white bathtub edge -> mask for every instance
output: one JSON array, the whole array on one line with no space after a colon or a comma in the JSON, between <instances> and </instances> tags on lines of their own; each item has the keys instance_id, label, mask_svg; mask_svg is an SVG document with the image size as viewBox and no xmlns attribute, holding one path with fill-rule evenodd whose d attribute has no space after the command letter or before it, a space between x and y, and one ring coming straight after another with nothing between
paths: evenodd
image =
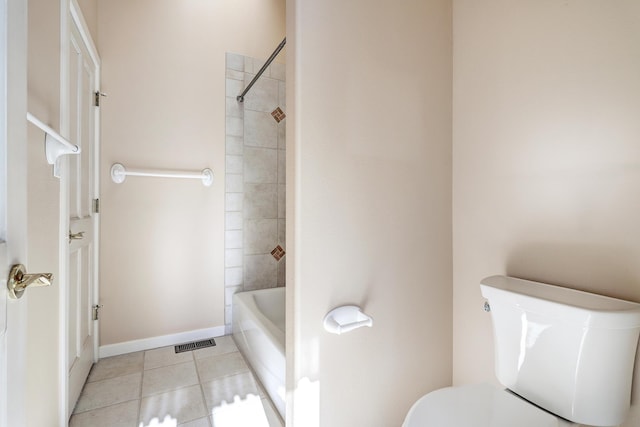
<instances>
[{"instance_id":1,"label":"white bathtub edge","mask_svg":"<svg viewBox=\"0 0 640 427\"><path fill-rule=\"evenodd\" d=\"M175 345L197 340L205 339L213 337L219 337L225 335L225 325L189 331L173 334L147 338L106 345L99 347L99 359L103 358L113 356L139 351L148 350L160 347Z\"/></svg>"}]
</instances>

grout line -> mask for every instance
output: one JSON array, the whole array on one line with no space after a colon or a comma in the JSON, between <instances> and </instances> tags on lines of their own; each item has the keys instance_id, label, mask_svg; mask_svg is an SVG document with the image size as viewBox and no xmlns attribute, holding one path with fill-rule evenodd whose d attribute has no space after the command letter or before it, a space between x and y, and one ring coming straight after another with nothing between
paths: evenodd
<instances>
[{"instance_id":1,"label":"grout line","mask_svg":"<svg viewBox=\"0 0 640 427\"><path fill-rule=\"evenodd\" d=\"M141 377L140 390L139 397L138 412L136 420L136 423L139 425L141 422L141 416L142 394L143 386L145 367L146 351L147 350L143 351L143 357L142 370Z\"/></svg>"},{"instance_id":2,"label":"grout line","mask_svg":"<svg viewBox=\"0 0 640 427\"><path fill-rule=\"evenodd\" d=\"M203 383L201 379L198 367L197 360L195 356L195 351L192 351L192 356L195 367L196 373L198 379L198 383L200 387L201 395L207 417L207 422L208 422L211 427L212 425L212 415L209 411L209 409L208 405L204 391Z\"/></svg>"}]
</instances>

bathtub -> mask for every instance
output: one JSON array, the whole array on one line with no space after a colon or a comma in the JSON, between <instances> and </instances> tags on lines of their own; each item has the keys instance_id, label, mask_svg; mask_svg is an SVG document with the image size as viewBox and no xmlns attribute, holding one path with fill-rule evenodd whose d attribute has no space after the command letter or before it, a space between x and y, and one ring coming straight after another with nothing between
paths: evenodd
<instances>
[{"instance_id":1,"label":"bathtub","mask_svg":"<svg viewBox=\"0 0 640 427\"><path fill-rule=\"evenodd\" d=\"M237 293L233 295L233 318L232 329L234 339L239 349L261 382L276 408L284 420L285 414L285 287L274 288Z\"/></svg>"}]
</instances>

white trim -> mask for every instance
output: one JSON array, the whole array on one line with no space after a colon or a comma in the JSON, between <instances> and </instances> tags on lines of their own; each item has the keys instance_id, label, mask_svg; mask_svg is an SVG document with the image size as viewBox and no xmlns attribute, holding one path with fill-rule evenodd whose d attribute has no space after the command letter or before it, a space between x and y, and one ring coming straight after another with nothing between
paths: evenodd
<instances>
[{"instance_id":1,"label":"white trim","mask_svg":"<svg viewBox=\"0 0 640 427\"><path fill-rule=\"evenodd\" d=\"M67 162L64 158L61 165L59 202L60 210L58 246L59 256L59 264L58 268L59 274L59 293L58 297L59 311L59 324L58 375L59 379L58 422L60 426L67 425L70 415L68 409L68 396L69 390L68 371L68 270L67 236L68 230L68 183ZM69 23L69 8L67 0L60 0L60 110L59 127L61 135L69 135L70 118L69 79L69 65L70 57L68 48L70 40Z\"/></svg>"},{"instance_id":2,"label":"white trim","mask_svg":"<svg viewBox=\"0 0 640 427\"><path fill-rule=\"evenodd\" d=\"M214 327L189 331L180 333L147 338L102 346L99 348L100 358L102 358L157 348L166 346L175 345L197 340L205 339L213 337L219 337L225 335L225 327L222 325Z\"/></svg>"},{"instance_id":3,"label":"white trim","mask_svg":"<svg viewBox=\"0 0 640 427\"><path fill-rule=\"evenodd\" d=\"M95 64L96 68L100 68L101 62L98 52L91 35L90 31L79 6L76 0L70 0L70 10L71 16L79 31L84 43L86 46L93 63Z\"/></svg>"}]
</instances>

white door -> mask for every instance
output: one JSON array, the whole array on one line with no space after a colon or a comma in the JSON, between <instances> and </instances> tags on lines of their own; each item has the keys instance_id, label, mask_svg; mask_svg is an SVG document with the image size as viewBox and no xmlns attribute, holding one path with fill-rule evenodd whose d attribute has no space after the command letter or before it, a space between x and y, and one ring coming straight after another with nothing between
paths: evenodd
<instances>
[{"instance_id":1,"label":"white door","mask_svg":"<svg viewBox=\"0 0 640 427\"><path fill-rule=\"evenodd\" d=\"M97 302L97 216L94 212L94 201L97 197L97 130L97 112L95 102L95 95L98 85L98 66L94 49L94 56L90 52L93 47L87 32L81 31L82 24L75 16L70 22L69 57L69 125L71 142L81 147L81 153L68 158L68 202L67 206L69 238L66 276L68 280L67 318L68 391L68 414L72 412L92 365L97 358L97 321L94 317L93 309Z\"/></svg>"},{"instance_id":2,"label":"white door","mask_svg":"<svg viewBox=\"0 0 640 427\"><path fill-rule=\"evenodd\" d=\"M19 426L25 424L25 395L26 369L24 361L26 326L26 298L18 300L8 300L6 282L11 265L19 263L27 264L26 255L27 205L26 201L27 181L26 138L26 46L26 2L22 0L5 0L0 3L0 269L0 426Z\"/></svg>"}]
</instances>

